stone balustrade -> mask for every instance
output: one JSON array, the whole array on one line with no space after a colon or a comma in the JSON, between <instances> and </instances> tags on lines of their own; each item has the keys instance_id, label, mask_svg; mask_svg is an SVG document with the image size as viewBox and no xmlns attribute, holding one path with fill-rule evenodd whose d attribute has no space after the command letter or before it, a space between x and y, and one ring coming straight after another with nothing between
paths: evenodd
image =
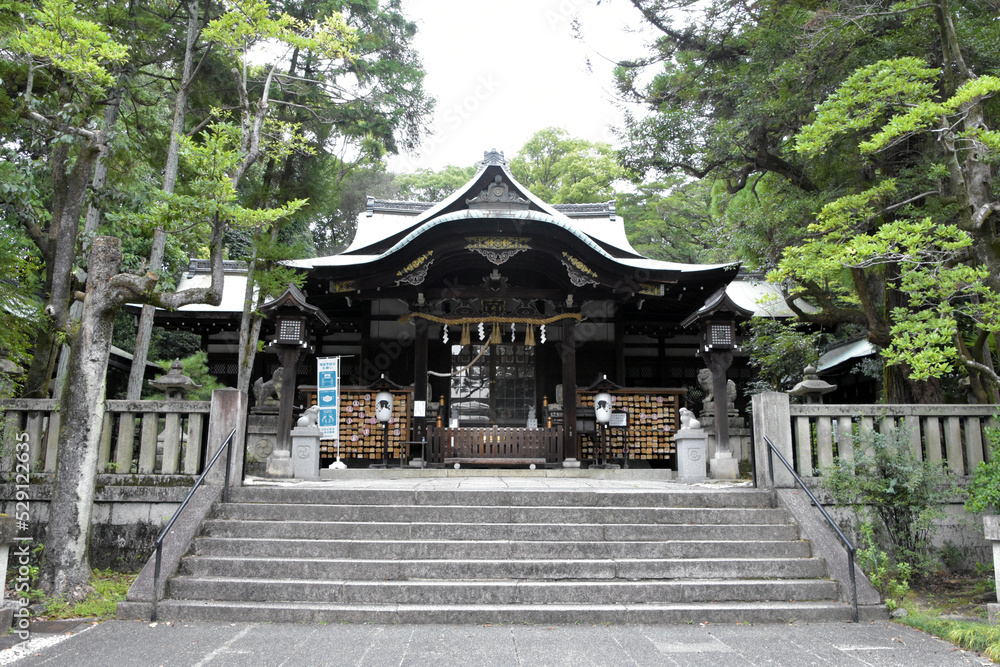
<instances>
[{"instance_id":1,"label":"stone balustrade","mask_svg":"<svg viewBox=\"0 0 1000 667\"><path fill-rule=\"evenodd\" d=\"M122 474L198 475L204 460L205 436L212 404L208 401L138 401L111 400L106 403L98 465L98 473ZM26 434L29 447L32 473L52 473L55 469L60 414L55 399L0 399L0 410L3 414L3 442L9 444ZM0 471L12 471L13 446L3 448Z\"/></svg>"},{"instance_id":2,"label":"stone balustrade","mask_svg":"<svg viewBox=\"0 0 1000 667\"><path fill-rule=\"evenodd\" d=\"M850 460L854 457L852 434L868 432L888 433L893 430L905 430L914 455L921 460L938 461L959 476L971 475L977 466L988 454L984 429L995 425L996 405L790 405L786 394L770 392L753 397L754 431L758 463L766 461L767 450L763 445L763 436L767 436L794 466L797 473L804 478L816 477L838 457ZM776 487L789 486L789 481L777 465L775 471ZM766 466L758 464L758 475L766 474ZM760 479L761 485L769 485L766 480Z\"/></svg>"}]
</instances>

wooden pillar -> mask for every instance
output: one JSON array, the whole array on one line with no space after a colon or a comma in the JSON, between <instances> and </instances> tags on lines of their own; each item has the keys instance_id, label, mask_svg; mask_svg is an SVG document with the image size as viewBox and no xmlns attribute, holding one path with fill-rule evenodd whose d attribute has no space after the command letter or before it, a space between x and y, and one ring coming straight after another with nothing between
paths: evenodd
<instances>
[{"instance_id":1,"label":"wooden pillar","mask_svg":"<svg viewBox=\"0 0 1000 667\"><path fill-rule=\"evenodd\" d=\"M580 453L577 441L576 426L576 388L577 384L576 371L576 351L575 320L563 321L560 348L560 356L562 364L563 403L564 433L564 457L569 458L580 459Z\"/></svg>"},{"instance_id":2,"label":"wooden pillar","mask_svg":"<svg viewBox=\"0 0 1000 667\"><path fill-rule=\"evenodd\" d=\"M290 433L293 421L293 413L297 388L297 365L299 353L299 347L281 346L280 353L280 358L282 366L282 381L277 428L276 450L291 451L291 438Z\"/></svg>"},{"instance_id":3,"label":"wooden pillar","mask_svg":"<svg viewBox=\"0 0 1000 667\"><path fill-rule=\"evenodd\" d=\"M621 303L615 303L614 332L614 340L616 356L616 379L619 384L626 385L625 346L625 305Z\"/></svg>"},{"instance_id":4,"label":"wooden pillar","mask_svg":"<svg viewBox=\"0 0 1000 667\"><path fill-rule=\"evenodd\" d=\"M365 300L361 302L360 335L360 345L358 369L358 373L354 383L360 385L367 385L378 379L378 376L372 377L366 376L366 369L370 368L371 352L371 348L372 310L370 301Z\"/></svg>"},{"instance_id":5,"label":"wooden pillar","mask_svg":"<svg viewBox=\"0 0 1000 667\"><path fill-rule=\"evenodd\" d=\"M414 318L415 329L414 352L414 402L423 402L425 409L427 404L428 358L428 322L422 318ZM426 417L413 417L413 440L421 440L426 434Z\"/></svg>"},{"instance_id":6,"label":"wooden pillar","mask_svg":"<svg viewBox=\"0 0 1000 667\"><path fill-rule=\"evenodd\" d=\"M716 453L731 453L728 430L728 401L727 372L733 360L733 355L731 351L716 350L703 353L706 365L713 373L713 386L715 417Z\"/></svg>"}]
</instances>

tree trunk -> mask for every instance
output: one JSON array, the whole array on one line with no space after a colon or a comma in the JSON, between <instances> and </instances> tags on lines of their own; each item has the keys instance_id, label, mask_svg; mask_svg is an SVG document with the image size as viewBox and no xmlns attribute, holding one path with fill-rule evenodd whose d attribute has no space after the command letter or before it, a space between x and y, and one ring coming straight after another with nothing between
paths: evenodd
<instances>
[{"instance_id":1,"label":"tree trunk","mask_svg":"<svg viewBox=\"0 0 1000 667\"><path fill-rule=\"evenodd\" d=\"M106 376L114 318L119 301L110 283L121 263L121 242L118 238L100 237L93 242L89 264L90 271L81 321L68 336L71 355L68 376L61 399L59 446L41 574L41 586L51 595L73 600L81 599L89 588L90 569L87 550L95 487L98 454L105 409Z\"/></svg>"},{"instance_id":2,"label":"tree trunk","mask_svg":"<svg viewBox=\"0 0 1000 667\"><path fill-rule=\"evenodd\" d=\"M248 393L255 359L257 338L259 338L260 324L260 316L256 314L258 303L260 297L255 295L254 284L254 276L256 269L256 258L257 252L255 247L247 263L247 277L244 306L240 327L238 344L239 348L237 389Z\"/></svg>"},{"instance_id":3,"label":"tree trunk","mask_svg":"<svg viewBox=\"0 0 1000 667\"><path fill-rule=\"evenodd\" d=\"M125 76L120 74L116 87L109 92L108 103L104 113L104 126L110 143L112 130L116 124L119 117L123 93ZM91 190L96 193L101 192L107 183L108 169L107 151L102 151L97 158L91 183ZM54 396L60 396L67 377L70 354L68 345L62 345L60 351L53 393ZM94 201L90 201L87 206L84 227L85 240L97 233L100 224L102 209ZM80 319L82 310L82 304L78 302L73 302L70 307L70 319ZM87 248L82 248L82 252L86 252Z\"/></svg>"},{"instance_id":4,"label":"tree trunk","mask_svg":"<svg viewBox=\"0 0 1000 667\"><path fill-rule=\"evenodd\" d=\"M53 148L51 157L53 189L48 245L45 261L46 271L45 289L48 297L44 312L47 321L42 326L53 329L52 345L39 345L27 375L25 397L47 399L58 348L54 332L64 331L68 324L73 272L76 257L78 233L88 186L91 181L96 163L103 149L104 133L96 133L93 137L84 141L73 158L67 144L58 144Z\"/></svg>"},{"instance_id":5,"label":"tree trunk","mask_svg":"<svg viewBox=\"0 0 1000 667\"><path fill-rule=\"evenodd\" d=\"M162 191L166 193L173 193L177 176L180 146L179 138L183 134L186 115L186 109L190 87L194 72L194 52L199 32L199 0L189 0L187 4L189 13L185 51L180 84L176 95L172 128L164 172ZM138 323L136 339L126 396L127 400L140 400L153 325L155 307L148 305L143 305ZM155 229L149 261L149 269L156 272L161 270L165 251L166 233L161 229Z\"/></svg>"}]
</instances>

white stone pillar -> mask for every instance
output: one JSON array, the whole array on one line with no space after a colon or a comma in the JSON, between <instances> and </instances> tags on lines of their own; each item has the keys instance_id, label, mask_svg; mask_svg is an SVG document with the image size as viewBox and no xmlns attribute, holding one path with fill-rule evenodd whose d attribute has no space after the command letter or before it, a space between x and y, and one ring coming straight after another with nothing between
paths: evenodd
<instances>
[{"instance_id":1,"label":"white stone pillar","mask_svg":"<svg viewBox=\"0 0 1000 667\"><path fill-rule=\"evenodd\" d=\"M697 482L706 480L707 444L708 435L703 429L683 428L676 433L675 438L678 466L678 472L677 481L684 482Z\"/></svg>"},{"instance_id":2,"label":"white stone pillar","mask_svg":"<svg viewBox=\"0 0 1000 667\"><path fill-rule=\"evenodd\" d=\"M320 478L320 442L321 432L318 426L313 425L299 426L291 430L291 447L293 466L293 474L296 479L304 479L315 480Z\"/></svg>"},{"instance_id":3,"label":"white stone pillar","mask_svg":"<svg viewBox=\"0 0 1000 667\"><path fill-rule=\"evenodd\" d=\"M765 435L790 463L794 465L789 400L787 393L766 392L752 396L753 414L754 452L756 466L757 486L761 488L771 488L769 467L770 461ZM775 456L773 461L774 465L774 486L778 488L791 488L795 486L794 478Z\"/></svg>"},{"instance_id":4,"label":"white stone pillar","mask_svg":"<svg viewBox=\"0 0 1000 667\"><path fill-rule=\"evenodd\" d=\"M996 587L997 599L1000 600L1000 516L994 515L983 516L984 532L985 539L990 541L992 547L994 568L996 580ZM997 625L1000 617L1000 603L987 603L988 619L990 624Z\"/></svg>"}]
</instances>

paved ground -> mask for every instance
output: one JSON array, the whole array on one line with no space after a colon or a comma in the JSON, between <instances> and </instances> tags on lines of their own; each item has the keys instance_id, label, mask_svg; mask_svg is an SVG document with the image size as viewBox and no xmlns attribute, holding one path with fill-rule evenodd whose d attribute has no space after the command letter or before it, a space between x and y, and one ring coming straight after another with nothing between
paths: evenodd
<instances>
[{"instance_id":1,"label":"paved ground","mask_svg":"<svg viewBox=\"0 0 1000 667\"><path fill-rule=\"evenodd\" d=\"M883 621L864 624L700 625L662 626L408 626L353 625L166 623L111 621L96 625L80 625L67 635L42 635L0 652L1 665L72 667L210 666L215 667L341 666L448 667L529 665L604 666L808 666L939 667L993 664L989 660L908 628Z\"/></svg>"}]
</instances>

